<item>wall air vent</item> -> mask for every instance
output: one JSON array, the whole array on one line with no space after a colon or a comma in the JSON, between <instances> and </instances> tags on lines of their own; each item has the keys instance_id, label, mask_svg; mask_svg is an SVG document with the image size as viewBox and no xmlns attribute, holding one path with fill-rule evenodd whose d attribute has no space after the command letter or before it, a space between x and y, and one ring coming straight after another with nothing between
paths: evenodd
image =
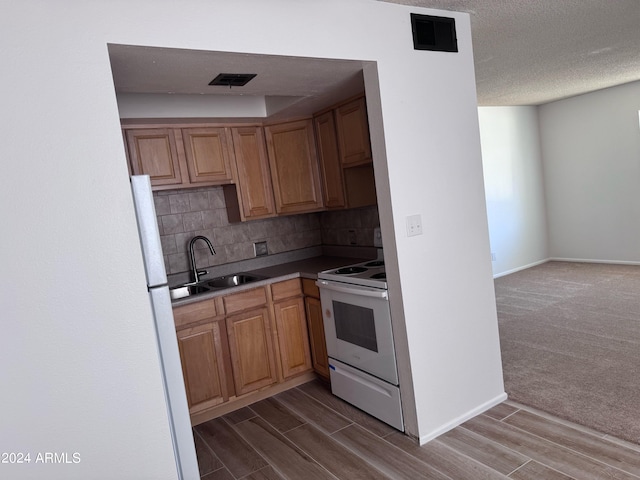
<instances>
[{"instance_id":1,"label":"wall air vent","mask_svg":"<svg viewBox=\"0 0 640 480\"><path fill-rule=\"evenodd\" d=\"M411 13L411 20L414 48L417 50L426 50L452 52L458 52L455 22L454 18L431 16Z\"/></svg>"},{"instance_id":2,"label":"wall air vent","mask_svg":"<svg viewBox=\"0 0 640 480\"><path fill-rule=\"evenodd\" d=\"M246 85L250 80L254 78L257 74L243 74L221 73L214 78L208 85L221 86L238 87Z\"/></svg>"}]
</instances>

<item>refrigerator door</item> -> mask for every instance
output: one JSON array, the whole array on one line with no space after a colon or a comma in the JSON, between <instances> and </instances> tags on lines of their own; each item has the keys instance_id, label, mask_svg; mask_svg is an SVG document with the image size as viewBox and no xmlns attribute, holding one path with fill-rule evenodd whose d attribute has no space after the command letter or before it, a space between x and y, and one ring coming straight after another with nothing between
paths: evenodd
<instances>
[{"instance_id":1,"label":"refrigerator door","mask_svg":"<svg viewBox=\"0 0 640 480\"><path fill-rule=\"evenodd\" d=\"M145 270L147 278L147 286L152 287L167 284L167 280L154 202L151 189L150 178L148 175L136 175L131 177L131 182L135 208L140 238L145 264Z\"/></svg>"},{"instance_id":2,"label":"refrigerator door","mask_svg":"<svg viewBox=\"0 0 640 480\"><path fill-rule=\"evenodd\" d=\"M170 295L168 286L164 286L150 289L150 296L155 319L159 353L163 376L170 426L178 473L181 480L200 479L194 441L190 420L177 340L175 330L174 318L172 312Z\"/></svg>"},{"instance_id":3,"label":"refrigerator door","mask_svg":"<svg viewBox=\"0 0 640 480\"><path fill-rule=\"evenodd\" d=\"M177 471L179 480L200 479L194 441L190 420L172 309L155 210L149 176L131 176L132 189L150 299L154 318L159 358L163 380L169 425L171 433Z\"/></svg>"}]
</instances>

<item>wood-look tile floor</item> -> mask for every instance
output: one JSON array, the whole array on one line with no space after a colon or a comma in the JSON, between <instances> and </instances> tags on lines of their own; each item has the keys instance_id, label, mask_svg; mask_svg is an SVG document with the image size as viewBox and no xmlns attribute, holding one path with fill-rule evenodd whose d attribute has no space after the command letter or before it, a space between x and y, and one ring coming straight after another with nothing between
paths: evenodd
<instances>
[{"instance_id":1,"label":"wood-look tile floor","mask_svg":"<svg viewBox=\"0 0 640 480\"><path fill-rule=\"evenodd\" d=\"M539 480L640 479L640 445L628 443L508 401L469 421L421 447L399 432L335 397L322 382L314 381L195 427L194 432L201 477L205 480L244 479L248 480L381 479L428 479L483 480L498 479Z\"/></svg>"}]
</instances>

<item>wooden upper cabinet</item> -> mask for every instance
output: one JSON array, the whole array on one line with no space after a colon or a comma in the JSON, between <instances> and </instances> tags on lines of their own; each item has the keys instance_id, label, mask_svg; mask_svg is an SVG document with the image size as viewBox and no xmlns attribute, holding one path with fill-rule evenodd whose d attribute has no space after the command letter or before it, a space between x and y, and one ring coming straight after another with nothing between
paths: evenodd
<instances>
[{"instance_id":1,"label":"wooden upper cabinet","mask_svg":"<svg viewBox=\"0 0 640 480\"><path fill-rule=\"evenodd\" d=\"M230 184L233 180L232 167L233 154L230 134L226 128L220 127L200 128L126 128L125 133L131 171L134 175L145 174L150 175L151 183L155 190L174 188L184 188L208 185Z\"/></svg>"},{"instance_id":2,"label":"wooden upper cabinet","mask_svg":"<svg viewBox=\"0 0 640 480\"><path fill-rule=\"evenodd\" d=\"M134 175L149 175L153 186L179 187L183 183L179 158L173 129L167 128L160 129L134 129L126 131L126 136L131 170Z\"/></svg>"},{"instance_id":3,"label":"wooden upper cabinet","mask_svg":"<svg viewBox=\"0 0 640 480\"><path fill-rule=\"evenodd\" d=\"M367 116L365 98L362 97L338 107L335 111L336 117L336 126L342 165L345 166L353 166L371 162L372 160Z\"/></svg>"},{"instance_id":4,"label":"wooden upper cabinet","mask_svg":"<svg viewBox=\"0 0 640 480\"><path fill-rule=\"evenodd\" d=\"M276 209L277 213L298 213L318 210L324 208L320 186L319 172L314 139L312 119L265 126L267 145Z\"/></svg>"},{"instance_id":5,"label":"wooden upper cabinet","mask_svg":"<svg viewBox=\"0 0 640 480\"><path fill-rule=\"evenodd\" d=\"M241 218L243 220L271 217L275 214L274 198L263 130L261 127L240 127L231 129L237 170L236 186Z\"/></svg>"},{"instance_id":6,"label":"wooden upper cabinet","mask_svg":"<svg viewBox=\"0 0 640 480\"><path fill-rule=\"evenodd\" d=\"M344 208L346 204L343 184L341 160L339 151L333 111L329 111L314 118L316 141L320 167L322 171L322 184L325 206L328 208Z\"/></svg>"},{"instance_id":7,"label":"wooden upper cabinet","mask_svg":"<svg viewBox=\"0 0 640 480\"><path fill-rule=\"evenodd\" d=\"M233 180L231 166L232 143L226 128L219 127L210 127L206 128L182 128L182 137L186 162L189 175L189 181L193 184L216 184L229 183Z\"/></svg>"}]
</instances>

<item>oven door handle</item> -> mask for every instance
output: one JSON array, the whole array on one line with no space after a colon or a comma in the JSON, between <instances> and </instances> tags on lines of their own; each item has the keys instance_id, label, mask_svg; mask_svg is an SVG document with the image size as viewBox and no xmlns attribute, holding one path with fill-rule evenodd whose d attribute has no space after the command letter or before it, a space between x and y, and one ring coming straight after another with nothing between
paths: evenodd
<instances>
[{"instance_id":1,"label":"oven door handle","mask_svg":"<svg viewBox=\"0 0 640 480\"><path fill-rule=\"evenodd\" d=\"M317 280L316 284L319 288L323 288L329 290L341 293L364 296L369 297L386 299L388 298L388 294L386 290L375 290L363 289L356 286L351 286L347 287L321 280Z\"/></svg>"}]
</instances>

